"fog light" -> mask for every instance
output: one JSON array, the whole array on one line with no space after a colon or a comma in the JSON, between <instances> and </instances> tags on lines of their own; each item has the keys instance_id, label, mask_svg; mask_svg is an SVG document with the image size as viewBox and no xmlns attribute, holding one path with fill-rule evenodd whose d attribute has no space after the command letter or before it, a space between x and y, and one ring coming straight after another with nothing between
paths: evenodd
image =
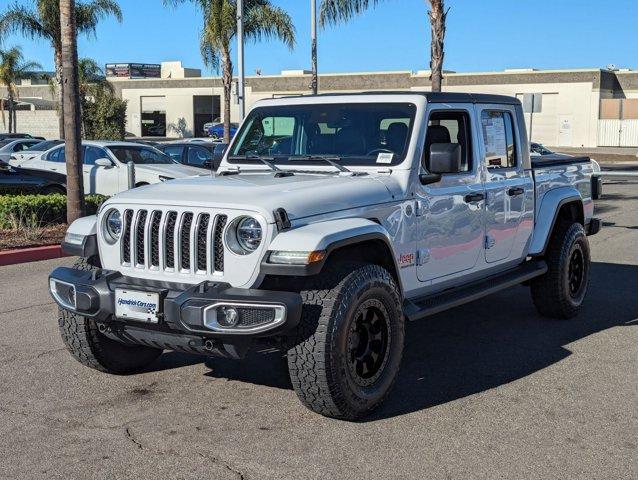
<instances>
[{"instance_id":1,"label":"fog light","mask_svg":"<svg viewBox=\"0 0 638 480\"><path fill-rule=\"evenodd\" d=\"M225 327L232 327L236 326L239 321L239 313L234 307L224 306L217 309L217 321L220 326Z\"/></svg>"}]
</instances>

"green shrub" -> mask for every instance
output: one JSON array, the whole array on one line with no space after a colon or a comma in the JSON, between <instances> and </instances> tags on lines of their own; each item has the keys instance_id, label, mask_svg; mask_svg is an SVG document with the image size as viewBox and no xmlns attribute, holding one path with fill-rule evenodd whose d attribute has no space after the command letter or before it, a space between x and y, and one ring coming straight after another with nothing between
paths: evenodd
<instances>
[{"instance_id":1,"label":"green shrub","mask_svg":"<svg viewBox=\"0 0 638 480\"><path fill-rule=\"evenodd\" d=\"M123 140L125 135L126 117L127 102L116 97L108 91L98 91L93 98L85 100L82 104L82 119L84 134L84 138L90 140Z\"/></svg>"},{"instance_id":2,"label":"green shrub","mask_svg":"<svg viewBox=\"0 0 638 480\"><path fill-rule=\"evenodd\" d=\"M66 222L66 196L61 194L53 195L6 195L0 196L0 228L16 230L23 228L30 228ZM108 197L97 195L85 196L87 215L95 214L100 206Z\"/></svg>"}]
</instances>

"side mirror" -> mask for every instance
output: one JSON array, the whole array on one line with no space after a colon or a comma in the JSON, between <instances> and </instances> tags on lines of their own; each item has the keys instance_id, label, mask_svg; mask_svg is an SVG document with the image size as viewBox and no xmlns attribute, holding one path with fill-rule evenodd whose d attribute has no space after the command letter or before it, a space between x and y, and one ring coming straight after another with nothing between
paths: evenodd
<instances>
[{"instance_id":1,"label":"side mirror","mask_svg":"<svg viewBox=\"0 0 638 480\"><path fill-rule=\"evenodd\" d=\"M100 158L96 160L95 160L94 164L95 166L109 168L113 166L113 162L109 159L105 158Z\"/></svg>"},{"instance_id":2,"label":"side mirror","mask_svg":"<svg viewBox=\"0 0 638 480\"><path fill-rule=\"evenodd\" d=\"M461 151L461 146L457 143L433 143L430 148L430 153L428 169L431 173L436 174L457 173L461 171L462 156Z\"/></svg>"}]
</instances>

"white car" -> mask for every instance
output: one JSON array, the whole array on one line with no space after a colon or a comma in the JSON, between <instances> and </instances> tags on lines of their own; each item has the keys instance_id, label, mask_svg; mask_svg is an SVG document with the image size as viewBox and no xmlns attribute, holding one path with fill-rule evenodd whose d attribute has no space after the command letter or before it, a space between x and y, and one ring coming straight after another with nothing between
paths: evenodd
<instances>
[{"instance_id":1,"label":"white car","mask_svg":"<svg viewBox=\"0 0 638 480\"><path fill-rule=\"evenodd\" d=\"M40 140L29 147L20 151L17 151L11 154L8 163L14 167L20 167L25 161L30 160L63 143L63 140Z\"/></svg>"},{"instance_id":2,"label":"white car","mask_svg":"<svg viewBox=\"0 0 638 480\"><path fill-rule=\"evenodd\" d=\"M100 194L110 196L128 189L128 174L127 163L131 161L135 164L135 186L141 186L179 178L201 175L203 170L176 163L168 156L156 149L146 145L127 142L107 141L83 141L83 166L84 188L86 194ZM64 145L59 145L36 157L22 163L21 167L28 169L51 171L66 174Z\"/></svg>"},{"instance_id":3,"label":"white car","mask_svg":"<svg viewBox=\"0 0 638 480\"><path fill-rule=\"evenodd\" d=\"M9 138L4 140L0 140L0 161L2 162L9 163L10 158L16 154L24 151L36 144L41 142L40 140L36 139L18 138L20 139Z\"/></svg>"}]
</instances>

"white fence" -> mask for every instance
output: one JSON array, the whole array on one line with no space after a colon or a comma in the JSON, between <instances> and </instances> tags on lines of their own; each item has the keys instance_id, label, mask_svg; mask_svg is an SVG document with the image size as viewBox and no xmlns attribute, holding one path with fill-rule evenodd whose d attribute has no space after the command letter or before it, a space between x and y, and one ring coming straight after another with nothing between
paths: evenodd
<instances>
[{"instance_id":1,"label":"white fence","mask_svg":"<svg viewBox=\"0 0 638 480\"><path fill-rule=\"evenodd\" d=\"M603 147L638 147L638 120L634 119L628 120L599 120L598 137L598 146Z\"/></svg>"}]
</instances>

